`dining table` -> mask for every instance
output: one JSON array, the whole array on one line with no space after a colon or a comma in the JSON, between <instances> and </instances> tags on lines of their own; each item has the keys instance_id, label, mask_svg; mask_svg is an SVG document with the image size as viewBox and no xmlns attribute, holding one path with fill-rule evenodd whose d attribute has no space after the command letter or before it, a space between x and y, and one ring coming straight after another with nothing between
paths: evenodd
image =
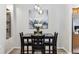
<instances>
[{"instance_id":1,"label":"dining table","mask_svg":"<svg viewBox=\"0 0 79 59\"><path fill-rule=\"evenodd\" d=\"M32 41L33 39L32 35L33 36L38 37L37 39L38 41L38 38L39 38L44 35L43 40L44 38L44 45L45 49L44 50L44 54L57 54L57 39L55 35L51 33L45 33L38 35L33 34L35 33L26 33L28 34L23 34L23 36L22 37L24 41L25 41L27 42L23 42L23 46L22 44L23 48L20 48L24 50L24 46L27 46L27 54L30 54L29 50L30 52L31 51L31 55L32 53L33 48L30 50L29 47L29 46L33 47L33 43ZM38 46L39 48L39 45Z\"/></svg>"}]
</instances>

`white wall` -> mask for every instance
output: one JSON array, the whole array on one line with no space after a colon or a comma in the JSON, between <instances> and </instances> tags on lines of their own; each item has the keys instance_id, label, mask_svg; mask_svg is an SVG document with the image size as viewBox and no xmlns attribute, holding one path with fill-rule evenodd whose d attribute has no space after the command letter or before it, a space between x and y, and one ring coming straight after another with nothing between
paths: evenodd
<instances>
[{"instance_id":1,"label":"white wall","mask_svg":"<svg viewBox=\"0 0 79 59\"><path fill-rule=\"evenodd\" d=\"M66 15L65 22L65 31L63 35L65 36L63 36L64 38L63 43L63 47L69 52L67 53L72 53L72 8L74 8L79 7L79 5L78 4L74 4L70 5L71 4L67 5L66 4L65 13L65 17Z\"/></svg>"},{"instance_id":2,"label":"white wall","mask_svg":"<svg viewBox=\"0 0 79 59\"><path fill-rule=\"evenodd\" d=\"M48 28L46 31L45 29L42 31L47 32L52 32L50 33L58 32L59 33L57 45L59 46L57 47L61 47L68 51L70 54L71 52L72 45L71 47L72 43L72 10L71 12L72 6L70 5L40 5L42 8L47 9L48 9L49 13L49 23ZM15 5L14 8L14 14L13 19L14 17L13 21L13 25L12 29L13 27L12 33L13 31L12 41L7 45L14 44L11 46L10 47L20 47L20 42L19 33L23 31L25 33L29 33L34 31L30 29L29 28L29 23L28 25L29 20L28 11L29 9L33 8L33 5ZM6 45L5 47L6 35L6 29L5 31L6 27L6 21L5 17L6 19L5 12L5 7L6 9L5 5L0 5L0 53L5 53L5 49ZM6 46L8 47L10 46Z\"/></svg>"},{"instance_id":3,"label":"white wall","mask_svg":"<svg viewBox=\"0 0 79 59\"><path fill-rule=\"evenodd\" d=\"M5 52L5 47L6 35L6 13L5 15L6 9L5 10L6 6L7 5L1 5L0 3L0 54L6 53Z\"/></svg>"},{"instance_id":4,"label":"white wall","mask_svg":"<svg viewBox=\"0 0 79 59\"><path fill-rule=\"evenodd\" d=\"M62 44L65 49L68 53L72 53L72 5L66 5L65 8L65 17L64 15L65 19L64 17L65 27L63 35L65 35L63 37L64 39Z\"/></svg>"},{"instance_id":5,"label":"white wall","mask_svg":"<svg viewBox=\"0 0 79 59\"><path fill-rule=\"evenodd\" d=\"M8 53L13 49L15 43L13 42L15 42L14 38L15 40L15 30L16 32L15 28L16 28L15 24L16 24L15 20L15 16L14 13L15 15L14 5L12 4L8 4L7 3L6 8L10 9L11 13L11 37L10 38L6 40L6 44L5 47L6 45L5 52Z\"/></svg>"},{"instance_id":6,"label":"white wall","mask_svg":"<svg viewBox=\"0 0 79 59\"><path fill-rule=\"evenodd\" d=\"M71 49L70 45L71 43L70 44L71 40L71 37L70 39L71 35L71 25L70 21L71 23L71 18L69 17L71 17L70 13L70 9L68 9L69 7L69 5L62 5L64 4L60 5L62 4L55 5L57 4L53 5L55 4L51 5L40 5L40 7L42 7L44 9L48 9L49 21L48 25L48 29L45 29L42 31L50 33L58 32L58 38L57 45L60 49L61 47L68 51L72 50ZM33 9L34 5L15 5L16 20L15 23L16 21L16 36L15 43L15 47L19 47L20 45L20 41L19 34L20 32L29 33L34 31L31 29L29 29L29 23L28 25L29 20L29 16L28 11L29 9Z\"/></svg>"}]
</instances>

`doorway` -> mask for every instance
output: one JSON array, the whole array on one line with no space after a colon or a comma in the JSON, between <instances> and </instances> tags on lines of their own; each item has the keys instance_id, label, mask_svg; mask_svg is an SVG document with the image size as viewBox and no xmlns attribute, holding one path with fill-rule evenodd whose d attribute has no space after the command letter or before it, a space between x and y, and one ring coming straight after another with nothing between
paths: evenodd
<instances>
[{"instance_id":1,"label":"doorway","mask_svg":"<svg viewBox=\"0 0 79 59\"><path fill-rule=\"evenodd\" d=\"M72 26L72 52L75 53L79 53L79 7L75 7L77 8L72 8L72 23L73 21Z\"/></svg>"}]
</instances>

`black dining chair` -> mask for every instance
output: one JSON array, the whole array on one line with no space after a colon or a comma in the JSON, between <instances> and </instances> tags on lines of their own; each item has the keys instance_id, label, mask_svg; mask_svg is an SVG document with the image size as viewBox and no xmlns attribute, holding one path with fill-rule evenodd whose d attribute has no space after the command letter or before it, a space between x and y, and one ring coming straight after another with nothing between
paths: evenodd
<instances>
[{"instance_id":1,"label":"black dining chair","mask_svg":"<svg viewBox=\"0 0 79 59\"><path fill-rule=\"evenodd\" d=\"M24 41L23 36L23 32L20 33L20 34L21 46L21 54L24 54Z\"/></svg>"},{"instance_id":2,"label":"black dining chair","mask_svg":"<svg viewBox=\"0 0 79 59\"><path fill-rule=\"evenodd\" d=\"M45 52L46 50L47 49L44 47L49 46L49 49L46 51L49 51L48 55L49 54L51 54L49 53L53 54L57 54L57 41L58 33L55 32L53 36L49 38L47 36L47 39L46 39L46 35L31 35L31 37L27 37L27 39L24 38L23 32L20 33L21 45L21 54L24 54L24 46L27 46L27 54L29 54L29 50L30 52L29 47L30 46L32 46L32 54L33 54L37 51L41 51L42 55L43 54L47 53ZM52 45L52 50L50 48ZM28 40L31 39L31 42ZM27 42L24 42L25 39ZM48 38L48 41L44 41L46 40L47 40ZM52 41L51 42L51 40L52 40ZM52 51L52 53L51 52Z\"/></svg>"},{"instance_id":3,"label":"black dining chair","mask_svg":"<svg viewBox=\"0 0 79 59\"><path fill-rule=\"evenodd\" d=\"M53 53L56 54L57 54L57 41L58 33L56 31L54 34L53 46L54 44L53 49L54 50Z\"/></svg>"},{"instance_id":4,"label":"black dining chair","mask_svg":"<svg viewBox=\"0 0 79 59\"><path fill-rule=\"evenodd\" d=\"M32 51L33 55L36 51L41 51L43 55L45 53L45 49L44 42L44 36L46 35L38 36L31 35L32 39Z\"/></svg>"},{"instance_id":5,"label":"black dining chair","mask_svg":"<svg viewBox=\"0 0 79 59\"><path fill-rule=\"evenodd\" d=\"M55 32L54 35L51 35L50 38L46 38L44 42L45 50L45 54L57 54L57 39L58 33Z\"/></svg>"}]
</instances>

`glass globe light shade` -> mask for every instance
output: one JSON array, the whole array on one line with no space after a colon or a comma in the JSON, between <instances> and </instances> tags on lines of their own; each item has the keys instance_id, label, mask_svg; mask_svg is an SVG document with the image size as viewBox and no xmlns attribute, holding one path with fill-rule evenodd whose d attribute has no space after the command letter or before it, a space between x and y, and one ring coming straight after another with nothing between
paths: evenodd
<instances>
[{"instance_id":1,"label":"glass globe light shade","mask_svg":"<svg viewBox=\"0 0 79 59\"><path fill-rule=\"evenodd\" d=\"M38 6L36 4L34 8L36 9L34 10L38 10Z\"/></svg>"},{"instance_id":2,"label":"glass globe light shade","mask_svg":"<svg viewBox=\"0 0 79 59\"><path fill-rule=\"evenodd\" d=\"M43 12L42 10L39 11L41 15Z\"/></svg>"}]
</instances>

